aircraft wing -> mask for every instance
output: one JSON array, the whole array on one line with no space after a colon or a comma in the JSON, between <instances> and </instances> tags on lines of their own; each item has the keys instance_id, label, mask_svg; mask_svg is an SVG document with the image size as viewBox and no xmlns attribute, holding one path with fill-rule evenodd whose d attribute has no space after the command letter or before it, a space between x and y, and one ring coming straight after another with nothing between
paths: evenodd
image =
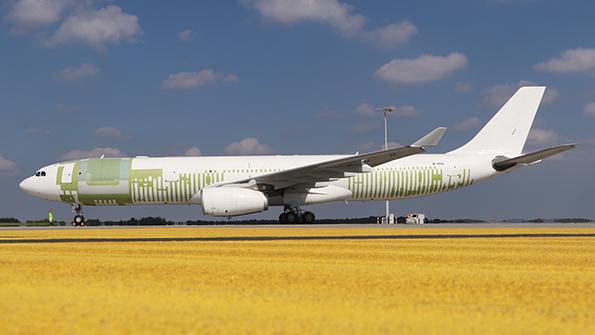
<instances>
[{"instance_id":1,"label":"aircraft wing","mask_svg":"<svg viewBox=\"0 0 595 335\"><path fill-rule=\"evenodd\" d=\"M528 165L541 162L545 158L576 148L576 144L566 144L552 147L512 158L508 158L502 157L495 159L492 164L494 168L498 171L504 171L516 166L520 164L523 165Z\"/></svg>"},{"instance_id":2,"label":"aircraft wing","mask_svg":"<svg viewBox=\"0 0 595 335\"><path fill-rule=\"evenodd\" d=\"M357 154L349 156L316 163L282 171L258 176L242 180L212 185L214 187L230 185L241 186L259 184L266 184L273 185L275 189L280 189L300 184L312 184L318 182L322 182L346 177L353 173L371 172L371 168L393 160L424 152L425 148L437 145L439 141L446 131L445 127L439 127L412 144L407 146L376 151L359 155Z\"/></svg>"}]
</instances>

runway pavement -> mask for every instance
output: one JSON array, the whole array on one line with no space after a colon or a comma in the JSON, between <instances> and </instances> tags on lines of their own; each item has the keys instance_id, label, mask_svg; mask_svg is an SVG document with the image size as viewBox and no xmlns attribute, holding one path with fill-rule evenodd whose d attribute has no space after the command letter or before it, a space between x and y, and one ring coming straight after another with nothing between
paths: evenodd
<instances>
[{"instance_id":1,"label":"runway pavement","mask_svg":"<svg viewBox=\"0 0 595 335\"><path fill-rule=\"evenodd\" d=\"M32 226L4 227L0 227L0 231L27 230L93 230L116 229L139 229L156 228L160 229L181 228L193 229L214 228L226 229L231 228L249 228L253 229L292 228L308 229L323 228L332 228L336 229L349 228L380 228L401 229L405 228L410 229L449 228L480 228L484 229L497 228L595 228L595 222L586 223L497 223L472 223L464 224L454 223L417 225L411 224L321 224L299 225L284 225L280 224L276 225L252 225L248 224L240 225L229 224L221 225L179 225L157 226L89 226L81 227L65 226L43 227Z\"/></svg>"}]
</instances>

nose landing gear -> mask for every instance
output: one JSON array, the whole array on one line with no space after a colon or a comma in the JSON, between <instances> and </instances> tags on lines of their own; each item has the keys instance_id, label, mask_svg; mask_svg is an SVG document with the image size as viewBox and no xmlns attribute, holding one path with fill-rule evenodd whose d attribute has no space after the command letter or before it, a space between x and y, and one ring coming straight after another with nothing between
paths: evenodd
<instances>
[{"instance_id":1,"label":"nose landing gear","mask_svg":"<svg viewBox=\"0 0 595 335\"><path fill-rule=\"evenodd\" d=\"M85 219L83 215L82 214L82 207L80 204L76 204L72 206L72 207L75 214L73 221L71 222L72 226L84 226L85 224Z\"/></svg>"}]
</instances>

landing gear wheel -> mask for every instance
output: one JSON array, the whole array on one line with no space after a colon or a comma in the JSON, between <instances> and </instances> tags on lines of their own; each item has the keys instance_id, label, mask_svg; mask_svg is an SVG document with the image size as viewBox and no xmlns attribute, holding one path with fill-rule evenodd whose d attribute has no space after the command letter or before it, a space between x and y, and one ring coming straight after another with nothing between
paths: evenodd
<instances>
[{"instance_id":1,"label":"landing gear wheel","mask_svg":"<svg viewBox=\"0 0 595 335\"><path fill-rule=\"evenodd\" d=\"M287 212L286 214L285 212L286 221L287 223L292 224L296 223L298 218L296 214L292 212Z\"/></svg>"},{"instance_id":2,"label":"landing gear wheel","mask_svg":"<svg viewBox=\"0 0 595 335\"><path fill-rule=\"evenodd\" d=\"M310 224L314 222L315 220L315 215L311 212L305 212L302 216L304 223Z\"/></svg>"},{"instance_id":3,"label":"landing gear wheel","mask_svg":"<svg viewBox=\"0 0 595 335\"><path fill-rule=\"evenodd\" d=\"M279 218L279 222L282 224L286 224L288 223L286 213L281 213L283 214L280 214Z\"/></svg>"},{"instance_id":4,"label":"landing gear wheel","mask_svg":"<svg viewBox=\"0 0 595 335\"><path fill-rule=\"evenodd\" d=\"M73 225L76 226L84 226L85 224L85 218L81 215L76 215L74 218Z\"/></svg>"}]
</instances>

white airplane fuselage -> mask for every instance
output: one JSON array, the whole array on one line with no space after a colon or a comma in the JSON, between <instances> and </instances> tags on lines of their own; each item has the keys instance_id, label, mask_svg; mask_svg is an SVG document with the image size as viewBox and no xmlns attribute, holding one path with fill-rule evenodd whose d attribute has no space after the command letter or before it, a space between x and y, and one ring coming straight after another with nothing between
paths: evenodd
<instances>
[{"instance_id":1,"label":"white airplane fuselage","mask_svg":"<svg viewBox=\"0 0 595 335\"><path fill-rule=\"evenodd\" d=\"M104 205L181 204L201 204L201 198L196 196L204 187L223 182L227 183L343 157L338 155L293 155L285 156L201 157L179 157L95 158L70 161L49 165L39 170L39 176L32 176L21 182L21 188L29 194L49 200L95 206ZM486 179L498 173L491 165L492 155L438 154L418 154L377 166L370 172L352 174L344 178L286 189L284 193L319 193L314 197L305 197L303 205L348 200L366 201L373 200L400 199L424 196L458 189ZM269 205L284 205L283 196L272 196L269 200Z\"/></svg>"}]
</instances>

